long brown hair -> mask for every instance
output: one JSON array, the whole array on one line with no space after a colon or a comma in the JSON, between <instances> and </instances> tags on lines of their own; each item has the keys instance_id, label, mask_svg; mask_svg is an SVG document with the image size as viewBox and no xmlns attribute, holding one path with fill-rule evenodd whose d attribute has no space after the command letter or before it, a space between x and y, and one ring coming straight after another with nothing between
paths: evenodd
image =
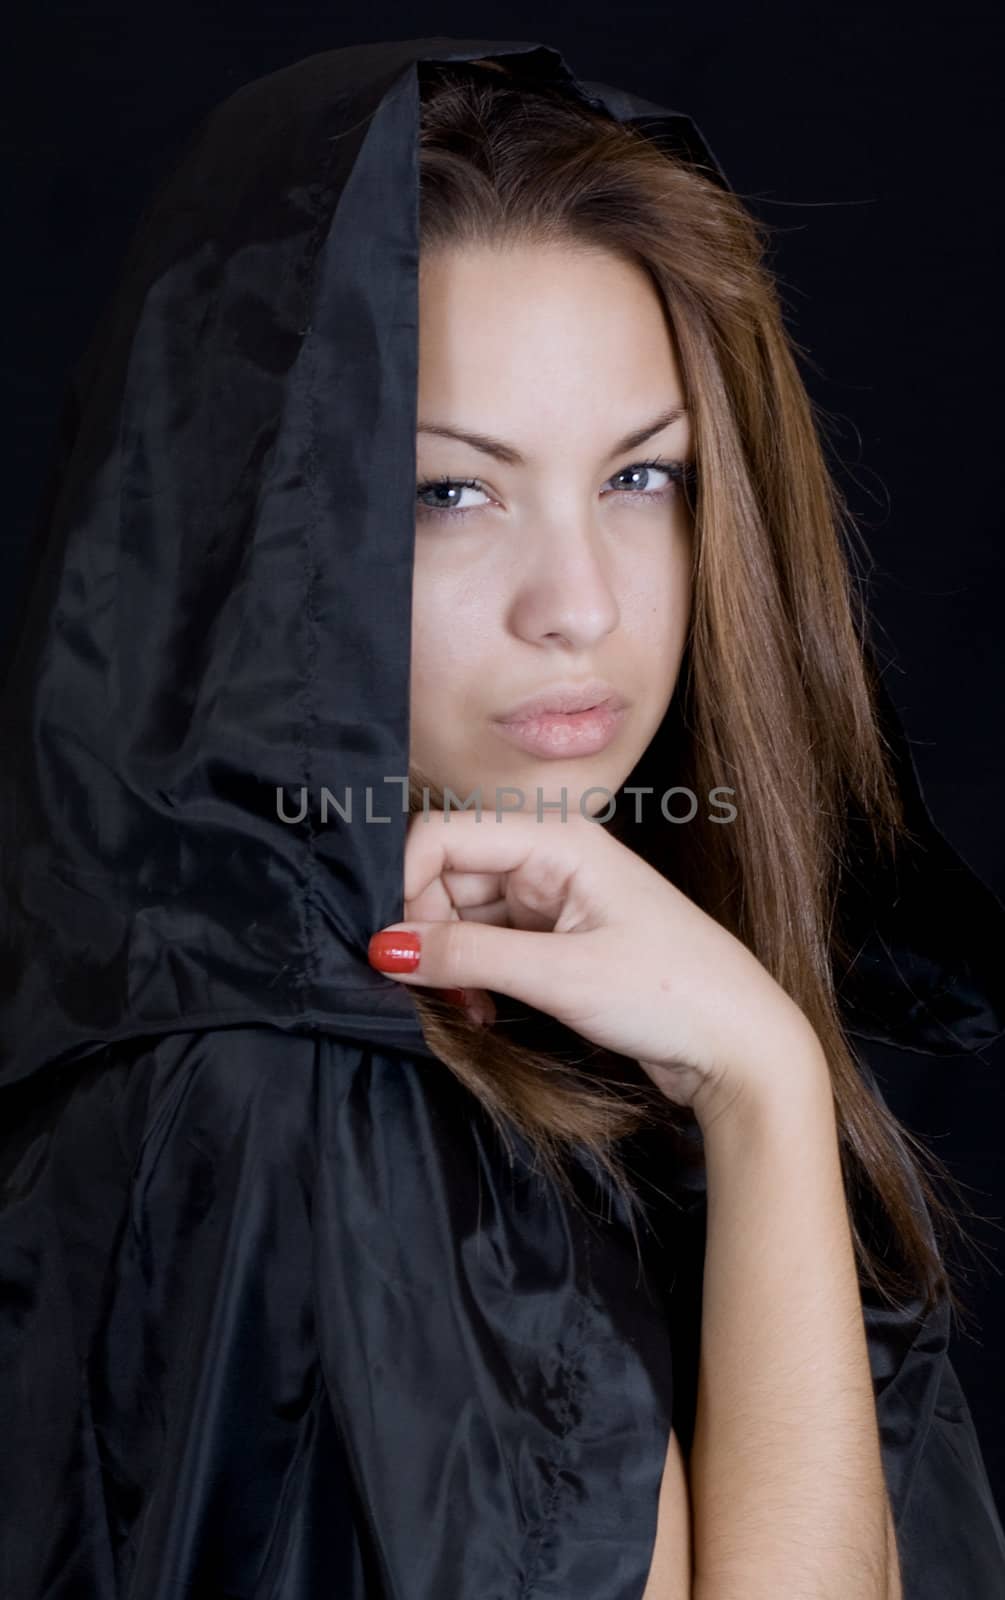
<instances>
[{"instance_id":1,"label":"long brown hair","mask_svg":"<svg viewBox=\"0 0 1005 1600\"><path fill-rule=\"evenodd\" d=\"M718 784L735 785L740 797L731 826L710 823L699 813L687 828L636 829L631 844L748 946L810 1019L824 1047L832 1079L850 1221L860 1273L892 1304L921 1291L926 1309L944 1295L960 1315L939 1238L959 1221L937 1194L933 1178L957 1187L942 1162L900 1123L869 1087L840 1022L833 973L837 892L851 810L865 818L877 855L894 850L905 829L861 642L863 607L844 542L857 534L830 474L766 260L768 232L739 199L638 132L554 89L515 85L502 62L425 65L421 70L420 233L422 252L473 244L552 242L609 250L646 268L665 305L687 394L698 463L691 629L674 698L674 782L704 796ZM527 1046L512 1025L479 1029L428 991L413 991L428 1040L436 1053L488 1110L502 1135L517 1127L547 1170L566 1186L564 1160L574 1152L591 1151L633 1206L636 1197L616 1148L622 1139L656 1120L671 1138L685 1121L651 1085L592 1072L578 1061ZM413 768L410 808L443 803L442 791Z\"/></svg>"}]
</instances>

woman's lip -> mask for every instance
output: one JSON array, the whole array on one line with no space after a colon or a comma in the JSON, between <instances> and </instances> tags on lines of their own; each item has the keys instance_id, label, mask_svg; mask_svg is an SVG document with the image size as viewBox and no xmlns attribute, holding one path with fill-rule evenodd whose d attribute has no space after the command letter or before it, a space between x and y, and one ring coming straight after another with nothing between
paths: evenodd
<instances>
[{"instance_id":1,"label":"woman's lip","mask_svg":"<svg viewBox=\"0 0 1005 1600\"><path fill-rule=\"evenodd\" d=\"M597 754L609 744L618 730L625 715L625 708L610 700L587 710L571 713L547 712L514 721L497 720L496 725L503 737L522 749L545 759L568 759Z\"/></svg>"}]
</instances>

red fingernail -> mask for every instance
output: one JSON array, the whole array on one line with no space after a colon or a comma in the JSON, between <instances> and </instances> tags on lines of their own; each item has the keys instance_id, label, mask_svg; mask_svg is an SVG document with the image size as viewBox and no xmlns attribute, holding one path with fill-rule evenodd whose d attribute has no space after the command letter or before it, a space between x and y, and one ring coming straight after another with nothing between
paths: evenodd
<instances>
[{"instance_id":1,"label":"red fingernail","mask_svg":"<svg viewBox=\"0 0 1005 1600\"><path fill-rule=\"evenodd\" d=\"M417 933L406 931L378 932L370 938L368 949L368 959L371 965L383 972L405 973L414 971L420 962L421 944L420 937Z\"/></svg>"},{"instance_id":2,"label":"red fingernail","mask_svg":"<svg viewBox=\"0 0 1005 1600\"><path fill-rule=\"evenodd\" d=\"M442 998L452 1004L459 1007L463 1007L466 1002L466 991L462 988L443 988L440 992Z\"/></svg>"}]
</instances>

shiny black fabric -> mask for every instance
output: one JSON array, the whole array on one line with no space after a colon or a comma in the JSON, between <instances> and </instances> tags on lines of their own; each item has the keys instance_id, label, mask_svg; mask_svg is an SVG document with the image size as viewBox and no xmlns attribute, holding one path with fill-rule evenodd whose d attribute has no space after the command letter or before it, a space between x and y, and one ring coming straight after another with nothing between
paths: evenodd
<instances>
[{"instance_id":1,"label":"shiny black fabric","mask_svg":"<svg viewBox=\"0 0 1005 1600\"><path fill-rule=\"evenodd\" d=\"M666 1309L639 1276L631 1235L584 1174L581 1195L599 1214L582 1218L522 1165L511 1172L490 1129L451 1075L430 1062L326 1037L242 1026L119 1044L33 1087L10 1090L17 1132L5 1140L3 1548L3 1596L241 1596L638 1595L651 1554L656 1498L673 1404Z\"/></svg>"},{"instance_id":2,"label":"shiny black fabric","mask_svg":"<svg viewBox=\"0 0 1005 1600\"><path fill-rule=\"evenodd\" d=\"M640 1258L622 1204L585 1162L575 1171L582 1212L537 1175L519 1138L512 1163L482 1110L426 1045L409 992L368 967L371 932L402 917L417 350L417 62L505 54L527 79L560 82L725 180L691 120L606 85L577 82L556 50L530 43L433 40L356 47L316 57L243 89L210 117L151 207L66 404L64 456L3 696L0 1044L0 1594L4 1600L445 1600L640 1600L651 1556L670 1423L689 1445L695 1399L704 1223L704 1172L645 1133L631 1154L646 1206ZM849 1023L858 1034L935 1052L975 1047L1002 1030L1002 908L951 850L927 816L892 708L886 708L918 839L890 880L849 872L842 910L857 956L840 978ZM883 1444L909 1600L1005 1594L1005 1548L969 1414L946 1357L947 1319L865 1305ZM322 786L353 805L353 826L319 817Z\"/></svg>"}]
</instances>

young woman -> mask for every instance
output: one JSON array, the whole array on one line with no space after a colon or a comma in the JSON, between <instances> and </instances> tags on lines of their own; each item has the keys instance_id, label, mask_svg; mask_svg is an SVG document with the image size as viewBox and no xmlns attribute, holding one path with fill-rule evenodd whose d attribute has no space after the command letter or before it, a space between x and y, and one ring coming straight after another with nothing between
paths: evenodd
<instances>
[{"instance_id":1,"label":"young woman","mask_svg":"<svg viewBox=\"0 0 1005 1600\"><path fill-rule=\"evenodd\" d=\"M952 1292L932 1222L946 1220L917 1142L890 1116L854 1037L963 1049L1000 1029L980 952L1003 913L931 827L871 657L834 492L763 258L763 239L687 118L573 76L546 47L432 40L335 51L250 86L212 116L145 220L115 300L77 375L46 541L8 675L5 888L11 972L1 1023L3 1403L8 1419L0 1563L10 1595L347 1597L646 1600L997 1595L1005 1578L1005 1547L970 1416L946 1356Z\"/></svg>"}]
</instances>

